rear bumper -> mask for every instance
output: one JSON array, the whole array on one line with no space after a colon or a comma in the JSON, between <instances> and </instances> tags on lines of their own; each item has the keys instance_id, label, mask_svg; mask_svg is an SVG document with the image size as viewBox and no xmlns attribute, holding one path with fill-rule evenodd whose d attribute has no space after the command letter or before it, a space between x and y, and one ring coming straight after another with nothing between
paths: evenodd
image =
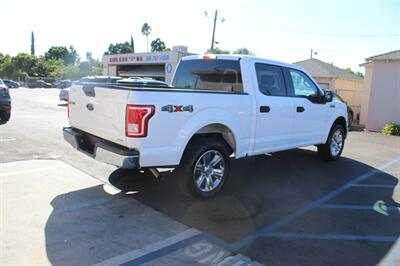
<instances>
[{"instance_id":1,"label":"rear bumper","mask_svg":"<svg viewBox=\"0 0 400 266\"><path fill-rule=\"evenodd\" d=\"M136 169L140 168L139 161L139 155L138 151L129 149L108 141L71 127L64 127L63 130L64 139L69 143L76 149L95 159L108 164L114 165L118 167L130 169Z\"/></svg>"}]
</instances>

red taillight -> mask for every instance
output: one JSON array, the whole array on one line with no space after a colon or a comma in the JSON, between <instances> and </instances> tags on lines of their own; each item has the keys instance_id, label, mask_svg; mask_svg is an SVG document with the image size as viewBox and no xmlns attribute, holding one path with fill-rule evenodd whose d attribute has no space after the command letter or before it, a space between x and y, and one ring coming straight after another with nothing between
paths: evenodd
<instances>
[{"instance_id":1,"label":"red taillight","mask_svg":"<svg viewBox=\"0 0 400 266\"><path fill-rule=\"evenodd\" d=\"M215 59L215 56L207 55L205 55L201 58L204 60L211 60Z\"/></svg>"},{"instance_id":2,"label":"red taillight","mask_svg":"<svg viewBox=\"0 0 400 266\"><path fill-rule=\"evenodd\" d=\"M154 115L155 111L155 106L151 105L127 105L126 110L126 137L146 137L148 130L148 122L150 118Z\"/></svg>"},{"instance_id":3,"label":"red taillight","mask_svg":"<svg viewBox=\"0 0 400 266\"><path fill-rule=\"evenodd\" d=\"M70 108L70 104L69 95L67 98L67 113L69 119Z\"/></svg>"}]
</instances>

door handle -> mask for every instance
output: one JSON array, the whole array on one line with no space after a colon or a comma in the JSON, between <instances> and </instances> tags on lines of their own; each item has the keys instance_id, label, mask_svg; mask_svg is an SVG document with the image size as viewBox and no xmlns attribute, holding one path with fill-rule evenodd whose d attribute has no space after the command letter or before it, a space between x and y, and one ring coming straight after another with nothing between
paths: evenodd
<instances>
[{"instance_id":1,"label":"door handle","mask_svg":"<svg viewBox=\"0 0 400 266\"><path fill-rule=\"evenodd\" d=\"M304 112L305 110L305 108L301 106L298 106L296 109L297 112Z\"/></svg>"},{"instance_id":2,"label":"door handle","mask_svg":"<svg viewBox=\"0 0 400 266\"><path fill-rule=\"evenodd\" d=\"M269 106L260 106L260 112L263 113L267 113L271 111L269 110L271 110Z\"/></svg>"}]
</instances>

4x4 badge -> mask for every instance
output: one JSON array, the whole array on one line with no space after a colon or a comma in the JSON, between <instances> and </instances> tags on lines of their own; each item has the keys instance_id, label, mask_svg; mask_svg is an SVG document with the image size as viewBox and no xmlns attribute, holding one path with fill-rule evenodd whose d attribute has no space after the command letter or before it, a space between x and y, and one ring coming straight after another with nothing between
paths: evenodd
<instances>
[{"instance_id":1,"label":"4x4 badge","mask_svg":"<svg viewBox=\"0 0 400 266\"><path fill-rule=\"evenodd\" d=\"M193 112L193 105L189 105L185 106L181 105L166 105L161 108L161 111L166 111L171 113L174 112L182 112L186 111L189 112Z\"/></svg>"}]
</instances>

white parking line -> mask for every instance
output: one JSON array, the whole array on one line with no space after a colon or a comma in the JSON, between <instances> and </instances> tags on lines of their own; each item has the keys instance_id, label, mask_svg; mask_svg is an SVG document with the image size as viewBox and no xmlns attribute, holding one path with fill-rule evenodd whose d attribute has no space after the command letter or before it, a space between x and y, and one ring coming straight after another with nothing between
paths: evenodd
<instances>
[{"instance_id":1,"label":"white parking line","mask_svg":"<svg viewBox=\"0 0 400 266\"><path fill-rule=\"evenodd\" d=\"M171 245L199 234L201 232L193 228L189 229L171 237L166 239L136 250L117 256L101 262L93 265L94 266L107 266L120 265L127 262L146 255L150 253Z\"/></svg>"},{"instance_id":2,"label":"white parking line","mask_svg":"<svg viewBox=\"0 0 400 266\"><path fill-rule=\"evenodd\" d=\"M14 138L6 138L4 139L0 139L0 142L14 141L17 139Z\"/></svg>"},{"instance_id":3,"label":"white parking line","mask_svg":"<svg viewBox=\"0 0 400 266\"><path fill-rule=\"evenodd\" d=\"M5 173L1 173L0 176L1 177L16 175L31 173L45 171L57 169L66 167L68 165L59 165L57 166L47 167L32 169L20 171L11 172Z\"/></svg>"}]
</instances>

